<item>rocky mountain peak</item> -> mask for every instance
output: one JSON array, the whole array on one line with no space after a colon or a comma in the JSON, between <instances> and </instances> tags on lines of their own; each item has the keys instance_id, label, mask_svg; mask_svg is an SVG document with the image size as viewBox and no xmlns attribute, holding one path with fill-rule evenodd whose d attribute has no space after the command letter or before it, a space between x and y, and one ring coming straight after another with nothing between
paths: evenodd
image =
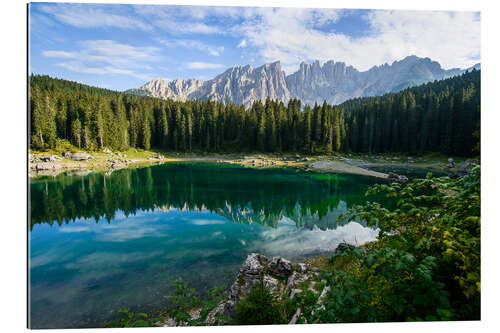
<instances>
[{"instance_id":1,"label":"rocky mountain peak","mask_svg":"<svg viewBox=\"0 0 500 333\"><path fill-rule=\"evenodd\" d=\"M224 102L230 101L236 104L243 104L247 107L251 106L253 102L259 100L264 101L267 97L287 103L291 98L298 98L306 105L322 104L325 100L330 104L339 104L351 98L381 95L385 93L398 91L413 86L462 74L466 70L458 69L444 70L439 63L428 58L423 58L411 55L390 64L385 64L373 67L366 71L359 71L343 62L327 61L321 65L318 59L311 63L301 62L298 70L294 73L286 75L281 66L280 60L254 68L249 65L232 67L210 80L205 81L193 79L182 80L178 79L170 81L160 78L154 79L137 89L132 89L127 92L177 100L196 99L208 99ZM480 63L468 69L480 68Z\"/></svg>"}]
</instances>

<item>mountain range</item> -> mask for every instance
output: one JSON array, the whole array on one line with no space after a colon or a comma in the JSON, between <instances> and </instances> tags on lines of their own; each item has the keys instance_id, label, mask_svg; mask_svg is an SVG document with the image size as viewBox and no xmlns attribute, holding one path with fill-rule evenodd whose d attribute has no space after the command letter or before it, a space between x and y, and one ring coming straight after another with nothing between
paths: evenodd
<instances>
[{"instance_id":1,"label":"mountain range","mask_svg":"<svg viewBox=\"0 0 500 333\"><path fill-rule=\"evenodd\" d=\"M254 69L251 65L233 67L211 79L206 81L194 79L181 80L177 79L169 81L161 78L154 79L139 88L129 89L126 93L171 99L181 101L192 99L204 100L209 99L221 102L231 102L249 107L256 100L264 101L267 97L287 103L291 98L298 98L305 104L313 105L325 101L330 104L339 104L351 98L375 96L391 92L396 92L409 87L436 80L440 80L459 75L468 70L480 69L480 63L466 69L443 69L439 63L428 58L423 58L412 55L401 60L379 66L375 66L366 71L360 71L342 62L327 61L322 66L318 60L310 64L302 62L297 72L288 75L282 70L280 62L267 63Z\"/></svg>"}]
</instances>

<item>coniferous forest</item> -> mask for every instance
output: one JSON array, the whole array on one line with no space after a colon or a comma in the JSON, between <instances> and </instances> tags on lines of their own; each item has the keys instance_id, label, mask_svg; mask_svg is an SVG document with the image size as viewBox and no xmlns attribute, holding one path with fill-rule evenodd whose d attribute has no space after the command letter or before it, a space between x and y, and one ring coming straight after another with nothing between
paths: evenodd
<instances>
[{"instance_id":1,"label":"coniferous forest","mask_svg":"<svg viewBox=\"0 0 500 333\"><path fill-rule=\"evenodd\" d=\"M324 153L343 152L366 153L397 153L418 154L434 152L464 156L472 155L479 139L480 107L480 71L474 70L459 76L430 83L377 97L360 98L347 101L340 105L301 105L301 100L293 99L286 104L271 100L256 102L247 111L244 106L205 100L180 102L149 97L131 95L40 75L30 75L30 148L38 150L55 148L57 139L67 140L81 149L95 150L107 147L116 150L124 150L132 147L147 149L155 148L180 152L200 151L213 152L230 152L239 151Z\"/></svg>"}]
</instances>

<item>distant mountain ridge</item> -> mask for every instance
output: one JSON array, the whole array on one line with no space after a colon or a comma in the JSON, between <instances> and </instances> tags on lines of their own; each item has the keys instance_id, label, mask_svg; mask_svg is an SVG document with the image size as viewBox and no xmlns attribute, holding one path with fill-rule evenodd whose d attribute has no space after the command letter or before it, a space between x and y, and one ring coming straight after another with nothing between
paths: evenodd
<instances>
[{"instance_id":1,"label":"distant mountain ridge","mask_svg":"<svg viewBox=\"0 0 500 333\"><path fill-rule=\"evenodd\" d=\"M231 102L249 107L256 100L264 101L267 97L287 103L291 98L298 98L305 104L323 103L326 99L328 104L339 104L351 98L375 96L391 92L396 92L407 88L436 80L440 80L459 75L468 70L480 69L480 63L466 69L455 68L447 70L443 69L439 63L428 58L422 58L415 56L409 56L399 61L374 67L366 71L360 71L342 62L327 61L322 66L317 60L310 64L302 62L297 72L286 76L279 61L268 63L256 68L249 65L232 67L210 80L205 81L193 79L183 80L177 79L169 81L159 78L153 80L138 88L127 90L126 93L165 98L182 101L190 99L197 99L202 100L209 99L221 102Z\"/></svg>"}]
</instances>

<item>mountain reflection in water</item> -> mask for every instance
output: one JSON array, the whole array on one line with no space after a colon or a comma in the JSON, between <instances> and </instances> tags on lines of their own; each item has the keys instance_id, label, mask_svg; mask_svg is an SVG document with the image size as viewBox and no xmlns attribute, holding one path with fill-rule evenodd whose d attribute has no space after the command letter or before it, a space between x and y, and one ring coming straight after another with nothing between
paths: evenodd
<instances>
[{"instance_id":1,"label":"mountain reflection in water","mask_svg":"<svg viewBox=\"0 0 500 333\"><path fill-rule=\"evenodd\" d=\"M169 281L180 277L190 286L202 293L211 287L231 284L240 265L250 252L259 252L269 256L282 256L294 261L317 255L329 255L342 240L358 245L375 239L378 231L359 222L337 221L338 216L354 205L364 202L366 188L378 180L352 175L318 174L286 169L259 170L211 164L177 163L134 169L123 169L110 174L64 175L34 179L30 183L31 230L29 234L29 260L30 322L32 328L58 328L101 327L112 318L111 310L125 307L138 312L154 312L166 308L166 296L173 292Z\"/></svg>"},{"instance_id":2,"label":"mountain reflection in water","mask_svg":"<svg viewBox=\"0 0 500 333\"><path fill-rule=\"evenodd\" d=\"M41 222L61 224L83 218L93 218L97 221L103 218L110 222L118 210L122 211L126 216L135 214L139 211L178 209L182 211L210 211L238 223L258 223L266 226L277 227L278 222L285 216L293 220L297 228L306 227L311 228L315 225L321 229L336 228L338 215L356 204L360 204L366 200L363 194L367 187L375 182L372 178L348 175L317 174L278 169L259 170L230 166L219 166L212 164L200 164L178 163L137 169L126 169L113 172L109 175L98 173L81 176L60 175L56 177L47 177L35 180L31 185L31 228Z\"/></svg>"}]
</instances>

